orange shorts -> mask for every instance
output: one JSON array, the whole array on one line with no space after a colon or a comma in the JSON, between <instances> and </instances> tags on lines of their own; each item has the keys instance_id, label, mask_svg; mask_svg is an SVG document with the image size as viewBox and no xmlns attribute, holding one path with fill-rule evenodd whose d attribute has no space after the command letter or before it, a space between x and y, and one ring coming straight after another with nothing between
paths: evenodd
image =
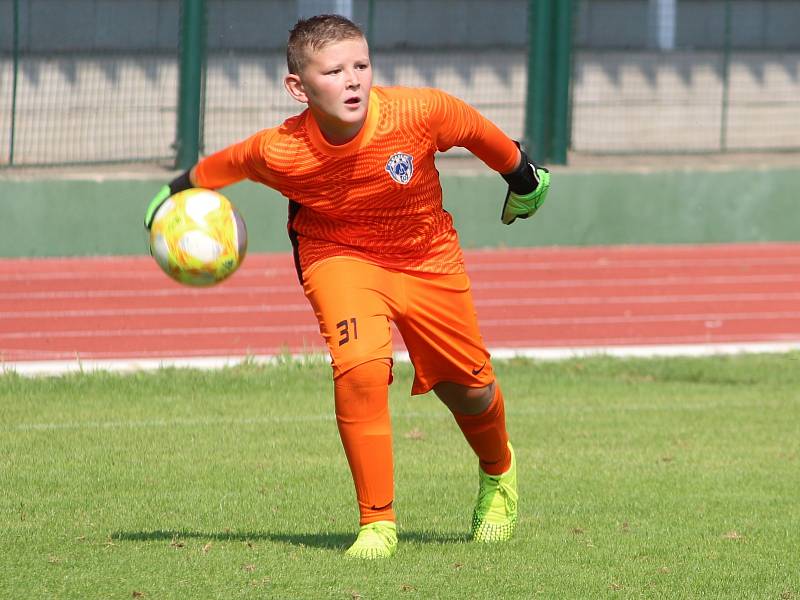
<instances>
[{"instance_id":1,"label":"orange shorts","mask_svg":"<svg viewBox=\"0 0 800 600\"><path fill-rule=\"evenodd\" d=\"M304 277L304 291L314 310L331 356L334 378L360 364L377 359L392 359L392 333L389 323L394 322L403 339L416 372L411 394L427 393L437 383L447 381L471 387L484 387L495 380L489 354L480 335L468 277L465 273L447 275L393 270L353 258L334 258L314 265Z\"/></svg>"}]
</instances>

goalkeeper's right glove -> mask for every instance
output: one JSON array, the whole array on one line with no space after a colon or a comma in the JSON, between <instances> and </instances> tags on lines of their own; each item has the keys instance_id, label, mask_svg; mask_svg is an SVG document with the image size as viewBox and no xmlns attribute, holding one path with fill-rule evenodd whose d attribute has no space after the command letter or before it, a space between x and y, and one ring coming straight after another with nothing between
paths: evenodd
<instances>
[{"instance_id":1,"label":"goalkeeper's right glove","mask_svg":"<svg viewBox=\"0 0 800 600\"><path fill-rule=\"evenodd\" d=\"M511 224L518 218L525 219L535 214L544 202L548 193L550 184L550 172L545 168L530 164L530 166L538 181L536 188L531 192L527 194L517 194L509 188L506 195L501 216L502 222L507 225Z\"/></svg>"},{"instance_id":2,"label":"goalkeeper's right glove","mask_svg":"<svg viewBox=\"0 0 800 600\"><path fill-rule=\"evenodd\" d=\"M501 214L501 220L505 225L510 225L518 218L526 219L536 213L545 200L550 186L550 175L549 170L530 161L525 152L520 147L521 159L520 165L515 171L502 175L508 184L508 188Z\"/></svg>"},{"instance_id":3,"label":"goalkeeper's right glove","mask_svg":"<svg viewBox=\"0 0 800 600\"><path fill-rule=\"evenodd\" d=\"M181 191L194 187L190 179L190 169L185 172L166 185L162 187L148 205L144 219L144 226L149 231L156 213L163 203L171 196Z\"/></svg>"}]
</instances>

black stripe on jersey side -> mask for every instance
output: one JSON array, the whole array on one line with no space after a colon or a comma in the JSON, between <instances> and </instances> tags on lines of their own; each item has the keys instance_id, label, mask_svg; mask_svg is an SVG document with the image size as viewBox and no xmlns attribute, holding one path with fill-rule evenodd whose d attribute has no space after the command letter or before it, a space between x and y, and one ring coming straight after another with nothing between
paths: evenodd
<instances>
[{"instance_id":1,"label":"black stripe on jersey side","mask_svg":"<svg viewBox=\"0 0 800 600\"><path fill-rule=\"evenodd\" d=\"M292 246L293 256L296 271L301 287L303 284L303 277L299 252L299 242L298 235L293 226L293 222L300 210L302 205L290 199L288 210L288 221L287 225L288 235Z\"/></svg>"}]
</instances>

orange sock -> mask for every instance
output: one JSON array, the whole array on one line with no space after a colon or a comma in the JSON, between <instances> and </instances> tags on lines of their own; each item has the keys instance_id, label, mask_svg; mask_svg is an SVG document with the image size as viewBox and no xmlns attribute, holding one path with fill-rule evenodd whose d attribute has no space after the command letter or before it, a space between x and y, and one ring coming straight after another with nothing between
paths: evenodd
<instances>
[{"instance_id":1,"label":"orange sock","mask_svg":"<svg viewBox=\"0 0 800 600\"><path fill-rule=\"evenodd\" d=\"M481 469L491 475L499 475L507 471L511 465L511 455L507 445L508 439L505 422L504 401L499 385L495 382L495 392L492 402L484 412L474 415L468 415L453 413L456 421L468 442L478 456Z\"/></svg>"},{"instance_id":2,"label":"orange sock","mask_svg":"<svg viewBox=\"0 0 800 600\"><path fill-rule=\"evenodd\" d=\"M361 364L339 376L334 382L335 404L337 423L341 439L354 481L360 514L360 525L382 520L395 521L393 506L393 464L391 426L388 405L388 387L391 375L391 364L389 359L380 359Z\"/></svg>"}]
</instances>

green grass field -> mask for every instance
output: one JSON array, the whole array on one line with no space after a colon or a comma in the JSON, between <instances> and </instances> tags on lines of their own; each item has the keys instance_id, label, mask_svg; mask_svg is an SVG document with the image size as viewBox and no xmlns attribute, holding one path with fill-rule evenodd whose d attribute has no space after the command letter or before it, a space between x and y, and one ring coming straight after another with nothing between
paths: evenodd
<instances>
[{"instance_id":1,"label":"green grass field","mask_svg":"<svg viewBox=\"0 0 800 600\"><path fill-rule=\"evenodd\" d=\"M332 386L323 360L261 366L250 364L218 372L169 370L124 376L100 373L33 379L7 374L0 377L0 598L339 598L343 599L402 598L800 598L800 353L700 359L619 360L600 358L541 363L518 360L496 364L506 398L509 427L520 464L521 517L514 541L500 546L470 544L467 535L477 481L476 462L446 409L432 396L409 398L411 368L397 364L392 394L400 548L390 561L360 563L344 559L341 552L353 538L357 523L354 493L332 415Z\"/></svg>"}]
</instances>

